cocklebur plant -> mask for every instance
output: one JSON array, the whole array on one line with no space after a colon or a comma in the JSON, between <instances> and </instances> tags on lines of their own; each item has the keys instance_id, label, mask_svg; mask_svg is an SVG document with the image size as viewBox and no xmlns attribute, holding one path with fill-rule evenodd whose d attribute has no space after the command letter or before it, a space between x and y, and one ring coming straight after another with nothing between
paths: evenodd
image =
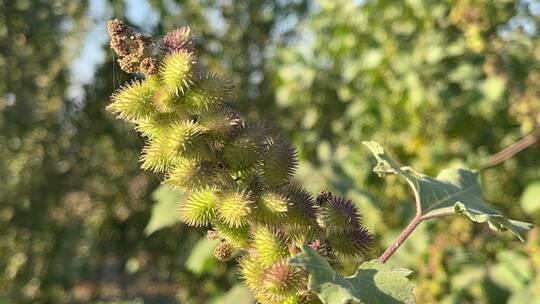
<instances>
[{"instance_id":1,"label":"cocklebur plant","mask_svg":"<svg viewBox=\"0 0 540 304\"><path fill-rule=\"evenodd\" d=\"M528 224L508 220L482 202L475 174L469 171L448 172L448 177L429 178L404 167L400 167L375 143L366 143L379 162L375 172L402 175L412 187L417 203L417 216L379 260L363 263L353 277L343 278L331 268L343 262L363 262L375 237L362 224L360 211L352 200L323 191L316 197L291 180L297 165L297 151L293 144L261 122L255 123L244 121L232 106L233 86L223 76L202 71L198 64L189 27L182 27L156 40L138 33L121 21L112 19L108 24L112 50L118 55L120 67L126 72L142 75L144 79L131 82L114 93L107 109L118 117L134 124L135 129L147 140L140 159L142 168L164 176L164 182L187 195L177 209L179 219L188 225L208 228L208 237L220 241L214 252L217 259L224 261L237 257L241 276L257 300L262 304L293 303L362 303L414 302L411 285L407 278L410 271L383 265L420 222L436 217L463 212L476 221L489 223L491 227L500 230L509 229L517 235L529 228Z\"/></svg>"},{"instance_id":2,"label":"cocklebur plant","mask_svg":"<svg viewBox=\"0 0 540 304\"><path fill-rule=\"evenodd\" d=\"M325 250L324 256L333 263L348 260L362 260L373 241L373 235L361 224L359 211L354 203L347 199L324 192L316 199L308 192L290 180L297 166L297 153L293 144L261 123L250 123L242 120L230 103L233 89L230 83L220 75L202 72L199 68L192 46L190 29L185 27L175 30L158 41L137 33L121 21L113 20L108 25L112 48L119 57L120 66L125 72L143 74L145 79L126 84L112 96L112 103L106 108L120 118L135 124L135 128L147 141L141 155L141 168L165 175L165 183L188 195L178 208L178 216L185 223L191 226L211 228L209 236L221 240L214 253L219 260L228 260L238 252L242 277L260 303L305 303L312 301L307 286L307 273L300 268L288 265L288 259L299 252L302 245L307 244L320 251Z\"/></svg>"}]
</instances>

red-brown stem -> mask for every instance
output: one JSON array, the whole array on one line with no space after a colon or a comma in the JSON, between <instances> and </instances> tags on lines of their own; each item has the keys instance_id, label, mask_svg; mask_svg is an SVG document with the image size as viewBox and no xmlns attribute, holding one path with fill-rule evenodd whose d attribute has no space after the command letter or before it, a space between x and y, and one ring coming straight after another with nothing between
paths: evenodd
<instances>
[{"instance_id":1,"label":"red-brown stem","mask_svg":"<svg viewBox=\"0 0 540 304\"><path fill-rule=\"evenodd\" d=\"M385 251L379 258L380 263L385 263L395 252L403 243L419 224L424 221L432 219L452 215L456 213L452 210L450 211L441 212L437 213L433 213L430 215L422 215L421 213L417 213L413 219L408 225L400 234L397 238ZM419 195L416 195L417 192L415 190L415 196L417 200L417 206L420 206L419 199L420 199Z\"/></svg>"},{"instance_id":2,"label":"red-brown stem","mask_svg":"<svg viewBox=\"0 0 540 304\"><path fill-rule=\"evenodd\" d=\"M482 167L484 169L497 165L518 153L537 142L540 131L536 131L526 136L503 150L492 156L489 159Z\"/></svg>"},{"instance_id":3,"label":"red-brown stem","mask_svg":"<svg viewBox=\"0 0 540 304\"><path fill-rule=\"evenodd\" d=\"M400 234L397 238L386 250L379 258L379 262L384 263L388 260L403 243L407 238L414 230L423 220L423 218L422 217L417 215L413 219L408 225Z\"/></svg>"},{"instance_id":4,"label":"red-brown stem","mask_svg":"<svg viewBox=\"0 0 540 304\"><path fill-rule=\"evenodd\" d=\"M407 226L399 235L395 241L391 244L379 258L379 262L384 263L391 257L415 229L422 221L454 214L454 211L448 211L437 213L430 215L422 215L421 197L414 183L410 179L408 181L413 191L415 197L416 209L416 214L412 221ZM482 168L488 168L496 165L502 162L530 146L537 142L540 131L537 131L530 134L498 153L492 156Z\"/></svg>"},{"instance_id":5,"label":"red-brown stem","mask_svg":"<svg viewBox=\"0 0 540 304\"><path fill-rule=\"evenodd\" d=\"M379 258L379 262L384 263L388 260L403 243L409 236L414 230L422 221L454 214L454 211L448 211L437 213L433 213L430 215L422 215L422 211L421 198L420 194L415 184L411 180L407 180L413 191L415 199L416 207L416 214L414 218L400 234L397 238L385 251Z\"/></svg>"}]
</instances>

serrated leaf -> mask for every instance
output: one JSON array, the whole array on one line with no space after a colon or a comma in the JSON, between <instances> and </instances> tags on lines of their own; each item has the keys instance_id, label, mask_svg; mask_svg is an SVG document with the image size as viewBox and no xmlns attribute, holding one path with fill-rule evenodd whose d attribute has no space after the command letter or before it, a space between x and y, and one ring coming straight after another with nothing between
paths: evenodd
<instances>
[{"instance_id":1,"label":"serrated leaf","mask_svg":"<svg viewBox=\"0 0 540 304\"><path fill-rule=\"evenodd\" d=\"M435 178L416 172L412 168L399 166L384 150L377 142L363 142L368 147L378 162L373 171L381 177L389 173L399 175L406 179L413 190L420 197L421 205L421 212L424 217L435 217L439 215L464 213L473 221L482 223L487 222L490 228L497 231L509 230L523 242L522 234L532 228L532 224L508 219L499 212L491 207L483 200L477 172L464 169L445 169Z\"/></svg>"},{"instance_id":2,"label":"serrated leaf","mask_svg":"<svg viewBox=\"0 0 540 304\"><path fill-rule=\"evenodd\" d=\"M382 303L386 304L401 303L415 303L413 292L414 284L407 278L411 273L411 271L403 268L396 268L381 263L375 260L363 263L354 275L349 277L343 277L334 271L327 261L307 245L303 245L301 253L289 259L289 265L303 267L309 274L309 289L318 295L323 304L364 303L368 304L375 303Z\"/></svg>"},{"instance_id":3,"label":"serrated leaf","mask_svg":"<svg viewBox=\"0 0 540 304\"><path fill-rule=\"evenodd\" d=\"M178 221L176 211L179 203L183 196L181 193L174 191L169 185L161 185L152 193L152 197L155 203L152 207L151 216L144 230L146 235L150 235L160 229L174 225Z\"/></svg>"}]
</instances>

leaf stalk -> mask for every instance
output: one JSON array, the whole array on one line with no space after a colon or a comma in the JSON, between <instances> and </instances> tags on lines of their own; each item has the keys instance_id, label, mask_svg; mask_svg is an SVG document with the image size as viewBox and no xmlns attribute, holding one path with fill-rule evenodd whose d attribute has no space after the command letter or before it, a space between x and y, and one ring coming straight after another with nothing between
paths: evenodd
<instances>
[{"instance_id":1,"label":"leaf stalk","mask_svg":"<svg viewBox=\"0 0 540 304\"><path fill-rule=\"evenodd\" d=\"M395 241L391 244L379 258L380 263L385 263L397 250L409 236L414 230L424 219L420 216L416 215L413 219L399 235Z\"/></svg>"},{"instance_id":2,"label":"leaf stalk","mask_svg":"<svg viewBox=\"0 0 540 304\"><path fill-rule=\"evenodd\" d=\"M400 247L404 242L416 228L423 221L435 218L442 217L454 214L452 211L422 215L421 197L415 186L410 182L409 183L413 190L415 198L416 206L416 215L411 221L399 235L392 243L383 253L379 258L380 263L385 263Z\"/></svg>"}]
</instances>

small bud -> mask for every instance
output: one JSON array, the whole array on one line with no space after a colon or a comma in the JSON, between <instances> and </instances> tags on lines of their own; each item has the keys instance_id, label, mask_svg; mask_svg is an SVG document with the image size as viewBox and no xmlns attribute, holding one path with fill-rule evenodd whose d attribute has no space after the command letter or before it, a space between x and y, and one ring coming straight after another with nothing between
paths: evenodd
<instances>
[{"instance_id":1,"label":"small bud","mask_svg":"<svg viewBox=\"0 0 540 304\"><path fill-rule=\"evenodd\" d=\"M203 146L203 139L204 129L194 121L189 120L187 121L182 121L171 125L170 132L163 139L163 144L170 148L172 153L179 154L185 156L197 156L197 158L203 158L202 155L195 155L201 152L200 148Z\"/></svg>"},{"instance_id":2,"label":"small bud","mask_svg":"<svg viewBox=\"0 0 540 304\"><path fill-rule=\"evenodd\" d=\"M215 248L213 253L216 258L221 261L227 261L231 258L233 251L233 247L227 242L222 242Z\"/></svg>"},{"instance_id":3,"label":"small bud","mask_svg":"<svg viewBox=\"0 0 540 304\"><path fill-rule=\"evenodd\" d=\"M321 247L321 241L317 239L318 240L316 240L310 244L310 246L313 250L318 251Z\"/></svg>"}]
</instances>

